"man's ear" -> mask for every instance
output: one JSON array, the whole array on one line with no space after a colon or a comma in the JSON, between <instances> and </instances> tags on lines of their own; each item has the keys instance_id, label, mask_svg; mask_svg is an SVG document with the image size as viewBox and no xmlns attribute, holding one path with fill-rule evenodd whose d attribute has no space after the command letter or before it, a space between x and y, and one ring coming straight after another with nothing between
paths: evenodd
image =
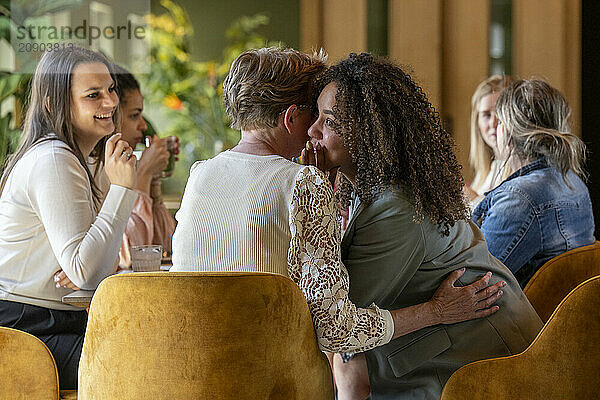
<instances>
[{"instance_id":1,"label":"man's ear","mask_svg":"<svg viewBox=\"0 0 600 400\"><path fill-rule=\"evenodd\" d=\"M283 116L284 120L283 120L286 130L291 133L293 128L294 120L293 113L297 110L297 106L294 104L288 107L285 111Z\"/></svg>"}]
</instances>

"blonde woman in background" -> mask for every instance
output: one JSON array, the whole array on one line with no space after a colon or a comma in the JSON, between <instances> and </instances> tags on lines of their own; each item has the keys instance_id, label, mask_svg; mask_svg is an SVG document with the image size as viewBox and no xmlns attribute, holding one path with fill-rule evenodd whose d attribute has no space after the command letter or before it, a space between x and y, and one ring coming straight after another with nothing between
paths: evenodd
<instances>
[{"instance_id":1,"label":"blonde woman in background","mask_svg":"<svg viewBox=\"0 0 600 400\"><path fill-rule=\"evenodd\" d=\"M509 268L523 287L544 263L557 255L576 248L594 243L594 220L589 192L584 181L586 175L583 165L585 158L585 146L580 138L571 133L569 122L571 110L561 93L543 80L517 80L504 89L498 99L496 107L498 114L497 141L498 153L515 172L485 196L473 212L472 220L479 225L488 245L489 251Z\"/></svg>"},{"instance_id":2,"label":"blonde woman in background","mask_svg":"<svg viewBox=\"0 0 600 400\"><path fill-rule=\"evenodd\" d=\"M512 82L512 77L504 75L493 75L479 84L472 97L471 103L470 144L469 162L475 173L473 180L470 185L464 185L464 191L472 211L483 198L486 191L490 191L510 175L511 171L509 166L500 159L496 144L496 129L498 121L496 116L495 105L501 91Z\"/></svg>"}]
</instances>

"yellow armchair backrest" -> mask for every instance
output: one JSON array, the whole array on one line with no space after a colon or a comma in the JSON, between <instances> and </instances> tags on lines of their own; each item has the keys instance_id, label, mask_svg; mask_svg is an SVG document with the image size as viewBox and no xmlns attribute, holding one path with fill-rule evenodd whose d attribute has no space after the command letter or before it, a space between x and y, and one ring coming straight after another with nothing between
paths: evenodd
<instances>
[{"instance_id":1,"label":"yellow armchair backrest","mask_svg":"<svg viewBox=\"0 0 600 400\"><path fill-rule=\"evenodd\" d=\"M524 288L524 292L542 320L546 322L554 310L567 294L581 283L590 278L600 274L600 242L596 241L594 244L577 248L559 255L546 262L536 273Z\"/></svg>"},{"instance_id":2,"label":"yellow armchair backrest","mask_svg":"<svg viewBox=\"0 0 600 400\"><path fill-rule=\"evenodd\" d=\"M173 273L157 272L124 274L107 278L102 282L92 300L79 371L79 399L313 399L333 399L332 377L327 360L318 347L311 317L304 297L296 285L287 277L263 273Z\"/></svg>"},{"instance_id":3,"label":"yellow armchair backrest","mask_svg":"<svg viewBox=\"0 0 600 400\"><path fill-rule=\"evenodd\" d=\"M559 305L530 346L523 352L517 355L474 362L463 367L454 373L445 385L441 400L516 399L575 399L579 400L599 398L600 392L600 315L600 276L585 281L570 293Z\"/></svg>"},{"instance_id":4,"label":"yellow armchair backrest","mask_svg":"<svg viewBox=\"0 0 600 400\"><path fill-rule=\"evenodd\" d=\"M53 356L44 343L34 336L25 332L9 328L0 327L0 399L23 400L59 400L59 389L57 369Z\"/></svg>"}]
</instances>

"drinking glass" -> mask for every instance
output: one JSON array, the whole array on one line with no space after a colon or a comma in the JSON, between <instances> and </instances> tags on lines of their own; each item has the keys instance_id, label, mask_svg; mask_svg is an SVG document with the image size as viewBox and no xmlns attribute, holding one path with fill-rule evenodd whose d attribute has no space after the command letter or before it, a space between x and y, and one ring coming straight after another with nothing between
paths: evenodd
<instances>
[{"instance_id":1,"label":"drinking glass","mask_svg":"<svg viewBox=\"0 0 600 400\"><path fill-rule=\"evenodd\" d=\"M133 272L139 272L158 271L160 270L162 255L162 245L140 245L138 246L130 246L130 250Z\"/></svg>"}]
</instances>

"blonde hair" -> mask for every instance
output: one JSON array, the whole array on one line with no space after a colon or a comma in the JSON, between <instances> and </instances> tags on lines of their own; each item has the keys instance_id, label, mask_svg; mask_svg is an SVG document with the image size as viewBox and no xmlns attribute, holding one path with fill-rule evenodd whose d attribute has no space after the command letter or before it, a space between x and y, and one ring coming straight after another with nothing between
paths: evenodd
<instances>
[{"instance_id":1,"label":"blonde hair","mask_svg":"<svg viewBox=\"0 0 600 400\"><path fill-rule=\"evenodd\" d=\"M231 127L235 129L247 130L252 129L265 129L277 126L278 118L282 111L293 104L308 106L314 109L313 100L314 92L313 81L317 74L325 70L326 55L321 51L311 56L293 49L283 49L275 47L270 47L245 51L233 61L230 71L223 83L226 111L231 120Z\"/></svg>"},{"instance_id":2,"label":"blonde hair","mask_svg":"<svg viewBox=\"0 0 600 400\"><path fill-rule=\"evenodd\" d=\"M493 75L488 78L479 84L474 93L471 100L470 139L470 145L469 162L471 166L475 170L475 175L471 184L471 188L476 191L483 185L490 171L494 154L493 149L488 146L484 141L478 125L478 112L480 103L485 96L495 93L499 93L512 82L512 77L504 75ZM505 167L502 179L503 180L510 175L509 167Z\"/></svg>"},{"instance_id":3,"label":"blonde hair","mask_svg":"<svg viewBox=\"0 0 600 400\"><path fill-rule=\"evenodd\" d=\"M566 182L566 173L571 170L582 178L587 177L582 165L585 159L585 145L580 138L572 134L569 122L571 111L567 101L558 90L541 80L532 79L515 81L500 94L496 104L497 115L499 120L504 126L511 154L523 161L534 160L544 156L562 175Z\"/></svg>"}]
</instances>

